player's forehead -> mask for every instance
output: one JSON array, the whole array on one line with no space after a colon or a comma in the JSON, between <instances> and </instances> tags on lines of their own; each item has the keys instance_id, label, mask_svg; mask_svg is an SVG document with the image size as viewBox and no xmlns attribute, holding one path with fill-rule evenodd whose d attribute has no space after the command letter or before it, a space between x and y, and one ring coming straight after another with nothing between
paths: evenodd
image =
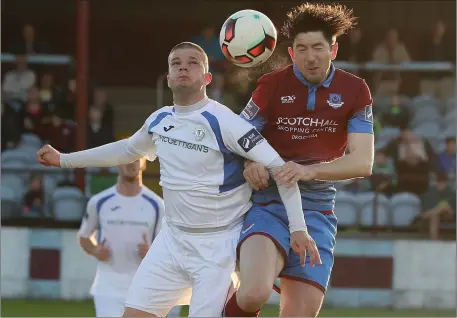
<instances>
[{"instance_id":1,"label":"player's forehead","mask_svg":"<svg viewBox=\"0 0 457 318\"><path fill-rule=\"evenodd\" d=\"M169 58L169 62L176 61L185 60L189 60L193 59L198 61L203 62L203 54L199 51L197 49L191 48L179 48L170 53Z\"/></svg>"},{"instance_id":2,"label":"player's forehead","mask_svg":"<svg viewBox=\"0 0 457 318\"><path fill-rule=\"evenodd\" d=\"M302 46L307 47L312 46L318 44L323 44L327 43L328 45L328 41L325 37L323 32L321 31L312 31L308 32L303 32L299 33L295 36L293 44L295 48L296 47Z\"/></svg>"}]
</instances>

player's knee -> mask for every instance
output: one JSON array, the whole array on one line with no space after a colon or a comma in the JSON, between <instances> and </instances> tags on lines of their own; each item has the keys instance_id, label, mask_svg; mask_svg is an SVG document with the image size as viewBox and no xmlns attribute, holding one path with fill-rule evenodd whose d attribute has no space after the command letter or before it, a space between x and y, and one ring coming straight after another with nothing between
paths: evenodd
<instances>
[{"instance_id":1,"label":"player's knee","mask_svg":"<svg viewBox=\"0 0 457 318\"><path fill-rule=\"evenodd\" d=\"M247 288L243 290L241 285L239 292L239 296L238 298L240 307L248 311L255 311L261 308L269 299L271 295L272 291L272 286L255 286L252 288Z\"/></svg>"},{"instance_id":2,"label":"player's knee","mask_svg":"<svg viewBox=\"0 0 457 318\"><path fill-rule=\"evenodd\" d=\"M156 315L146 312L136 309L128 307L125 307L123 315L123 317L157 317Z\"/></svg>"}]
</instances>

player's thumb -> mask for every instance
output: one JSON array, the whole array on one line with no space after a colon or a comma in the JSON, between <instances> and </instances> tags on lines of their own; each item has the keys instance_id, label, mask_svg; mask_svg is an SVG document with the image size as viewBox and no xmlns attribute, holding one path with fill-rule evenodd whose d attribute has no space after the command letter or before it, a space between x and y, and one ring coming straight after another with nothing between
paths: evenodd
<instances>
[{"instance_id":1,"label":"player's thumb","mask_svg":"<svg viewBox=\"0 0 457 318\"><path fill-rule=\"evenodd\" d=\"M103 247L105 247L106 242L106 238L104 239L103 240L100 245Z\"/></svg>"}]
</instances>

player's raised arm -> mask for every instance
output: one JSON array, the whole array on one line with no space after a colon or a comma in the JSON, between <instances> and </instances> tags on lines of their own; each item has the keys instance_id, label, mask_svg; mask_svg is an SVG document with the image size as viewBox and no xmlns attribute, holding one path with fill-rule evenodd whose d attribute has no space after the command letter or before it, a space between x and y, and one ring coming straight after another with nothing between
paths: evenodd
<instances>
[{"instance_id":1,"label":"player's raised arm","mask_svg":"<svg viewBox=\"0 0 457 318\"><path fill-rule=\"evenodd\" d=\"M155 147L148 132L148 127L147 122L135 134L128 139L122 140L91 149L65 154L60 153L49 145L46 145L37 152L37 161L42 164L48 166L53 166L65 168L103 167L110 167L129 163L139 159L145 156L151 157L155 152Z\"/></svg>"}]
</instances>

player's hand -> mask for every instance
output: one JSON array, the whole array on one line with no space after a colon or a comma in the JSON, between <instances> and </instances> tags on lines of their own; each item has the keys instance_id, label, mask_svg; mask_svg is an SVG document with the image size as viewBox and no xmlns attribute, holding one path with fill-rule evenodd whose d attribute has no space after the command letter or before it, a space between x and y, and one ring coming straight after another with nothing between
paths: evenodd
<instances>
[{"instance_id":1,"label":"player's hand","mask_svg":"<svg viewBox=\"0 0 457 318\"><path fill-rule=\"evenodd\" d=\"M59 152L51 146L49 145L45 145L37 152L37 156L36 157L38 162L43 165L47 166L60 167L60 152Z\"/></svg>"},{"instance_id":2,"label":"player's hand","mask_svg":"<svg viewBox=\"0 0 457 318\"><path fill-rule=\"evenodd\" d=\"M245 165L245 168L243 174L244 177L251 186L257 191L261 190L267 187L269 178L269 172L263 164L255 162L250 162Z\"/></svg>"},{"instance_id":3,"label":"player's hand","mask_svg":"<svg viewBox=\"0 0 457 318\"><path fill-rule=\"evenodd\" d=\"M314 241L310 235L305 231L297 231L292 233L291 234L290 241L291 247L296 253L300 255L300 263L303 267L305 264L306 256L309 252L310 262L311 267L322 264L319 251Z\"/></svg>"},{"instance_id":4,"label":"player's hand","mask_svg":"<svg viewBox=\"0 0 457 318\"><path fill-rule=\"evenodd\" d=\"M104 262L109 260L111 257L111 253L110 249L106 246L106 239L104 239L96 248L93 253L94 257L95 257L100 261Z\"/></svg>"},{"instance_id":5,"label":"player's hand","mask_svg":"<svg viewBox=\"0 0 457 318\"><path fill-rule=\"evenodd\" d=\"M292 187L296 182L301 181L308 181L314 179L316 175L315 169L311 166L304 166L291 161L289 161L282 166L276 170L273 176L274 180L280 185L288 187Z\"/></svg>"},{"instance_id":6,"label":"player's hand","mask_svg":"<svg viewBox=\"0 0 457 318\"><path fill-rule=\"evenodd\" d=\"M143 240L142 243L138 244L137 247L138 253L141 259L143 259L146 255L150 247L150 245L147 240L147 236L146 233L143 233L142 240Z\"/></svg>"}]
</instances>

